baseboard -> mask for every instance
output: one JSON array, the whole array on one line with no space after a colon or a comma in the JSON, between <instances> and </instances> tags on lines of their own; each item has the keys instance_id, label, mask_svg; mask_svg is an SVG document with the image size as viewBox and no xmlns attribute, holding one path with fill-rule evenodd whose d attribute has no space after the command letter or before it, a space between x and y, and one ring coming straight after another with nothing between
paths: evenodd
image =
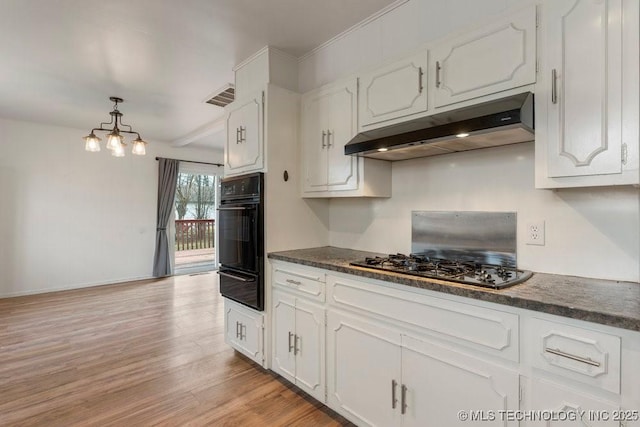
<instances>
[{"instance_id":1,"label":"baseboard","mask_svg":"<svg viewBox=\"0 0 640 427\"><path fill-rule=\"evenodd\" d=\"M146 280L157 279L151 276L144 276L142 277L138 277L123 279L89 283L72 285L63 287L49 288L26 291L20 291L4 294L0 294L0 298L9 298L32 295L47 293L64 291L109 285L122 284Z\"/></svg>"}]
</instances>

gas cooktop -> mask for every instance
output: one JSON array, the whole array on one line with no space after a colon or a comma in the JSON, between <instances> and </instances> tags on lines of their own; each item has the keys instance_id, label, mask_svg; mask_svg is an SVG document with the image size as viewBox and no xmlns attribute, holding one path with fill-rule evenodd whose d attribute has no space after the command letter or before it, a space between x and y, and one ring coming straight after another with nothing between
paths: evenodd
<instances>
[{"instance_id":1,"label":"gas cooktop","mask_svg":"<svg viewBox=\"0 0 640 427\"><path fill-rule=\"evenodd\" d=\"M361 267L369 268L420 277L431 278L490 288L499 289L511 286L523 282L532 276L531 272L504 266L436 258L420 254L405 255L401 254L392 254L385 257L366 258L362 261L352 262L351 265Z\"/></svg>"}]
</instances>

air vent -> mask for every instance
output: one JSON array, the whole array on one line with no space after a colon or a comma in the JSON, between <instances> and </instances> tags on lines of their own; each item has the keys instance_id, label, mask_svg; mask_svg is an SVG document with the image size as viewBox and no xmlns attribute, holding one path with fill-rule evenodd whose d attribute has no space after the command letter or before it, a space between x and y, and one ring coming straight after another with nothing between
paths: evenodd
<instances>
[{"instance_id":1,"label":"air vent","mask_svg":"<svg viewBox=\"0 0 640 427\"><path fill-rule=\"evenodd\" d=\"M234 101L235 97L235 89L233 84L229 83L222 88L213 96L209 99L204 102L217 106L222 107L228 106L227 105Z\"/></svg>"}]
</instances>

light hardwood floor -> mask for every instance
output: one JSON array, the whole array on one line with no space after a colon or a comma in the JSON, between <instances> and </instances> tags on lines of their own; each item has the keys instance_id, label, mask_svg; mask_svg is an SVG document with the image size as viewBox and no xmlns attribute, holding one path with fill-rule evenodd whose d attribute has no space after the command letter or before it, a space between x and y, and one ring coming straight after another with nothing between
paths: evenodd
<instances>
[{"instance_id":1,"label":"light hardwood floor","mask_svg":"<svg viewBox=\"0 0 640 427\"><path fill-rule=\"evenodd\" d=\"M347 421L276 376L239 355L224 343L223 326L223 304L217 288L217 276L213 273L202 274L14 298L0 299L0 425L41 426L93 425L98 426L138 426L155 425L178 426L224 425L245 426L327 426L350 425Z\"/></svg>"}]
</instances>

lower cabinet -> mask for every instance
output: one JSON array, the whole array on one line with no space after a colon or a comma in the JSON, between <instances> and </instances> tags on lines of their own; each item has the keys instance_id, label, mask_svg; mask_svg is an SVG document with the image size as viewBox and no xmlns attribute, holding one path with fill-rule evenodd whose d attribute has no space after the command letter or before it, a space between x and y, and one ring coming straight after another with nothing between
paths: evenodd
<instances>
[{"instance_id":1,"label":"lower cabinet","mask_svg":"<svg viewBox=\"0 0 640 427\"><path fill-rule=\"evenodd\" d=\"M225 298L224 306L225 314L225 342L232 347L260 365L264 367L264 317L263 313L253 310L247 307Z\"/></svg>"},{"instance_id":2,"label":"lower cabinet","mask_svg":"<svg viewBox=\"0 0 640 427\"><path fill-rule=\"evenodd\" d=\"M616 427L626 424L621 424L618 416L620 408L615 404L568 387L559 385L553 382L538 378L533 378L530 382L529 392L530 396L527 407L533 410L556 416L552 417L547 416L548 419L541 415L538 420L525 420L524 426L536 426L543 425L548 427L573 425L593 427L598 426L607 426Z\"/></svg>"},{"instance_id":3,"label":"lower cabinet","mask_svg":"<svg viewBox=\"0 0 640 427\"><path fill-rule=\"evenodd\" d=\"M358 425L383 426L459 426L469 425L470 420L459 416L459 410L478 411L478 420L484 425L506 425L501 417L490 418L489 410L496 411L518 410L519 406L519 374L514 371L488 363L452 349L406 335L366 319L329 309L327 327L328 345L328 404Z\"/></svg>"},{"instance_id":4,"label":"lower cabinet","mask_svg":"<svg viewBox=\"0 0 640 427\"><path fill-rule=\"evenodd\" d=\"M272 331L272 369L314 397L359 426L463 426L559 425L640 427L640 333L572 319L417 289L407 289L376 280L280 262L274 265L271 311ZM261 359L260 320L247 315L248 308L240 306L237 313L230 301L227 310L227 338L234 347L256 360Z\"/></svg>"},{"instance_id":5,"label":"lower cabinet","mask_svg":"<svg viewBox=\"0 0 640 427\"><path fill-rule=\"evenodd\" d=\"M273 291L273 352L272 369L303 390L320 401L325 402L325 311L323 307L300 298L286 292Z\"/></svg>"}]
</instances>

